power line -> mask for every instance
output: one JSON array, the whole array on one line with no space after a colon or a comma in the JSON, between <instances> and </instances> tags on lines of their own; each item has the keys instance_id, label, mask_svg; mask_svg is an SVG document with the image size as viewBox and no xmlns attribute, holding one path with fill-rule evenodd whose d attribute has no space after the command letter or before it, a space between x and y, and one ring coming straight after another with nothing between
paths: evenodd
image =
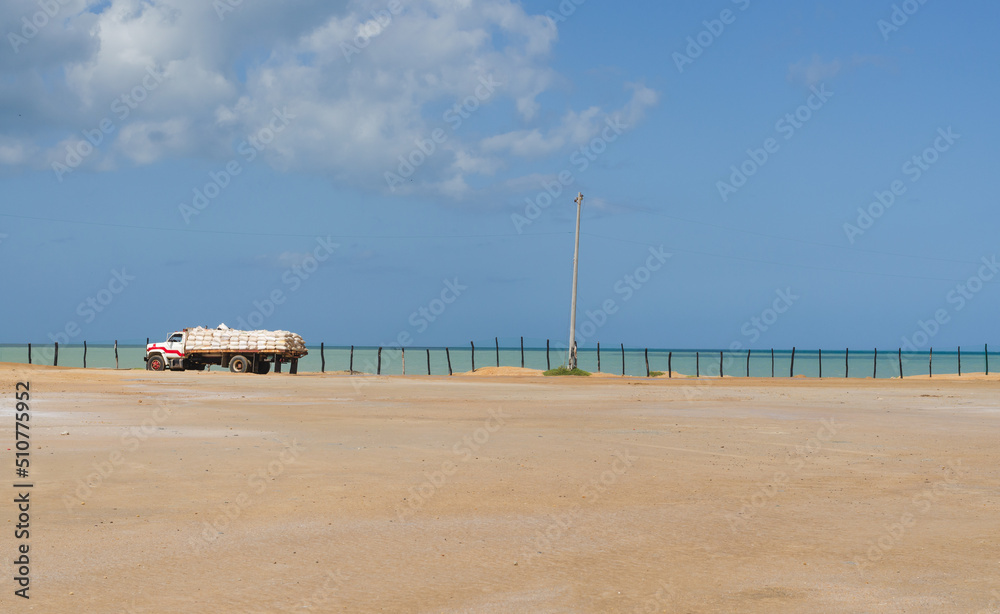
<instances>
[{"instance_id":1,"label":"power line","mask_svg":"<svg viewBox=\"0 0 1000 614\"><path fill-rule=\"evenodd\" d=\"M957 282L966 281L961 279L941 278L875 272L869 271L857 271L827 267L771 261L737 256L733 256L673 247L667 247L668 250L724 259L729 259L778 266L807 269L858 275L866 275L921 280ZM640 245L650 247L650 243L600 235L592 233L581 233L590 236L607 240Z\"/></svg>"},{"instance_id":2,"label":"power line","mask_svg":"<svg viewBox=\"0 0 1000 614\"><path fill-rule=\"evenodd\" d=\"M775 235L717 224L688 219L650 210L650 213L671 219L692 224L699 225L771 239L842 250L853 252L861 252L898 257L945 262L967 264L977 264L976 262L970 261L890 252L839 245Z\"/></svg>"},{"instance_id":3,"label":"power line","mask_svg":"<svg viewBox=\"0 0 1000 614\"><path fill-rule=\"evenodd\" d=\"M72 220L0 213L0 217L5 217L53 223L61 223L136 230L149 230L169 232L182 232L206 234L244 236L314 238L319 235L325 235L336 238L345 239L458 239L485 238L508 238L540 236L565 235L569 232L526 233L522 234L469 234L447 235L358 235L336 234L319 232L306 234L298 233L273 233L238 231L194 229L122 224L81 220Z\"/></svg>"}]
</instances>

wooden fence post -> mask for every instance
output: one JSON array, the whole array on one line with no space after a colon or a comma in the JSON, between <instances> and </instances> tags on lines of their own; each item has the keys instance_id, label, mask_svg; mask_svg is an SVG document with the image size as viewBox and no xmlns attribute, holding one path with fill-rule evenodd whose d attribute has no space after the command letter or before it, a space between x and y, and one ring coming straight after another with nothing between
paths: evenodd
<instances>
[{"instance_id":1,"label":"wooden fence post","mask_svg":"<svg viewBox=\"0 0 1000 614\"><path fill-rule=\"evenodd\" d=\"M931 377L932 379L933 373L933 349L932 346L929 350L929 377Z\"/></svg>"},{"instance_id":2,"label":"wooden fence post","mask_svg":"<svg viewBox=\"0 0 1000 614\"><path fill-rule=\"evenodd\" d=\"M28 365L32 364L32 358L31 343L28 343Z\"/></svg>"},{"instance_id":3,"label":"wooden fence post","mask_svg":"<svg viewBox=\"0 0 1000 614\"><path fill-rule=\"evenodd\" d=\"M550 355L550 341L548 338L546 341L546 358L547 370L551 370Z\"/></svg>"},{"instance_id":4,"label":"wooden fence post","mask_svg":"<svg viewBox=\"0 0 1000 614\"><path fill-rule=\"evenodd\" d=\"M876 347L874 351L873 366L873 379L877 379L877 349Z\"/></svg>"},{"instance_id":5,"label":"wooden fence post","mask_svg":"<svg viewBox=\"0 0 1000 614\"><path fill-rule=\"evenodd\" d=\"M321 342L321 373L325 373L325 353L324 342Z\"/></svg>"},{"instance_id":6,"label":"wooden fence post","mask_svg":"<svg viewBox=\"0 0 1000 614\"><path fill-rule=\"evenodd\" d=\"M496 351L496 366L500 368L499 350L498 337L495 337Z\"/></svg>"},{"instance_id":7,"label":"wooden fence post","mask_svg":"<svg viewBox=\"0 0 1000 614\"><path fill-rule=\"evenodd\" d=\"M720 378L724 378L723 368L724 370L723 363L724 362L723 355L723 351L720 351Z\"/></svg>"},{"instance_id":8,"label":"wooden fence post","mask_svg":"<svg viewBox=\"0 0 1000 614\"><path fill-rule=\"evenodd\" d=\"M774 350L772 347L771 352L771 375L773 379L775 376L775 361Z\"/></svg>"},{"instance_id":9,"label":"wooden fence post","mask_svg":"<svg viewBox=\"0 0 1000 614\"><path fill-rule=\"evenodd\" d=\"M83 359L83 368L87 369L87 343L85 339L83 343L84 348Z\"/></svg>"},{"instance_id":10,"label":"wooden fence post","mask_svg":"<svg viewBox=\"0 0 1000 614\"><path fill-rule=\"evenodd\" d=\"M116 370L119 369L118 345L118 341L116 339L114 342L114 350L115 356Z\"/></svg>"},{"instance_id":11,"label":"wooden fence post","mask_svg":"<svg viewBox=\"0 0 1000 614\"><path fill-rule=\"evenodd\" d=\"M668 353L668 378L672 378L672 351L671 351L669 352Z\"/></svg>"},{"instance_id":12,"label":"wooden fence post","mask_svg":"<svg viewBox=\"0 0 1000 614\"><path fill-rule=\"evenodd\" d=\"M298 365L298 358L292 358L290 363L289 374L292 375L297 375Z\"/></svg>"},{"instance_id":13,"label":"wooden fence post","mask_svg":"<svg viewBox=\"0 0 1000 614\"><path fill-rule=\"evenodd\" d=\"M598 341L597 346L597 370L599 374L601 371L600 347L600 343Z\"/></svg>"},{"instance_id":14,"label":"wooden fence post","mask_svg":"<svg viewBox=\"0 0 1000 614\"><path fill-rule=\"evenodd\" d=\"M472 370L474 373L475 369L475 356L474 352L475 352L474 342L470 342L471 348L471 356Z\"/></svg>"},{"instance_id":15,"label":"wooden fence post","mask_svg":"<svg viewBox=\"0 0 1000 614\"><path fill-rule=\"evenodd\" d=\"M645 351L645 356L646 376L649 377L650 375L649 363L648 358L648 348L646 348Z\"/></svg>"},{"instance_id":16,"label":"wooden fence post","mask_svg":"<svg viewBox=\"0 0 1000 614\"><path fill-rule=\"evenodd\" d=\"M625 360L625 353L623 344L621 344L622 367L622 376L624 377L626 373Z\"/></svg>"},{"instance_id":17,"label":"wooden fence post","mask_svg":"<svg viewBox=\"0 0 1000 614\"><path fill-rule=\"evenodd\" d=\"M430 348L426 349L427 365L427 374L431 376L431 368L430 353L429 349Z\"/></svg>"},{"instance_id":18,"label":"wooden fence post","mask_svg":"<svg viewBox=\"0 0 1000 614\"><path fill-rule=\"evenodd\" d=\"M401 348L401 358L402 366L401 364L402 373L405 377L405 348Z\"/></svg>"},{"instance_id":19,"label":"wooden fence post","mask_svg":"<svg viewBox=\"0 0 1000 614\"><path fill-rule=\"evenodd\" d=\"M354 347L352 344L350 351L350 357L349 370L352 375L354 372L353 365L354 351Z\"/></svg>"},{"instance_id":20,"label":"wooden fence post","mask_svg":"<svg viewBox=\"0 0 1000 614\"><path fill-rule=\"evenodd\" d=\"M796 349L793 345L790 367L790 371L789 378L794 377L794 365Z\"/></svg>"},{"instance_id":21,"label":"wooden fence post","mask_svg":"<svg viewBox=\"0 0 1000 614\"><path fill-rule=\"evenodd\" d=\"M988 348L988 344L985 344L984 355L985 353L985 375L989 375L989 361Z\"/></svg>"},{"instance_id":22,"label":"wooden fence post","mask_svg":"<svg viewBox=\"0 0 1000 614\"><path fill-rule=\"evenodd\" d=\"M749 378L750 376L750 367L751 349L748 349L747 353L746 368L746 377Z\"/></svg>"},{"instance_id":23,"label":"wooden fence post","mask_svg":"<svg viewBox=\"0 0 1000 614\"><path fill-rule=\"evenodd\" d=\"M820 349L818 350L819 356L818 354L819 368L819 378L822 379L822 350Z\"/></svg>"},{"instance_id":24,"label":"wooden fence post","mask_svg":"<svg viewBox=\"0 0 1000 614\"><path fill-rule=\"evenodd\" d=\"M960 378L962 374L961 367L961 348L962 347L958 346L958 375Z\"/></svg>"},{"instance_id":25,"label":"wooden fence post","mask_svg":"<svg viewBox=\"0 0 1000 614\"><path fill-rule=\"evenodd\" d=\"M377 359L377 375L381 375L381 358L382 348L380 347L378 348Z\"/></svg>"},{"instance_id":26,"label":"wooden fence post","mask_svg":"<svg viewBox=\"0 0 1000 614\"><path fill-rule=\"evenodd\" d=\"M449 376L453 376L453 372L450 357L450 349L446 347L446 352L447 362L448 364Z\"/></svg>"},{"instance_id":27,"label":"wooden fence post","mask_svg":"<svg viewBox=\"0 0 1000 614\"><path fill-rule=\"evenodd\" d=\"M849 378L849 348L845 348L845 378Z\"/></svg>"},{"instance_id":28,"label":"wooden fence post","mask_svg":"<svg viewBox=\"0 0 1000 614\"><path fill-rule=\"evenodd\" d=\"M903 367L901 353L901 347L899 350L899 369L900 379L904 379Z\"/></svg>"},{"instance_id":29,"label":"wooden fence post","mask_svg":"<svg viewBox=\"0 0 1000 614\"><path fill-rule=\"evenodd\" d=\"M54 354L54 365L52 366L58 366L58 342L54 342L55 347Z\"/></svg>"},{"instance_id":30,"label":"wooden fence post","mask_svg":"<svg viewBox=\"0 0 1000 614\"><path fill-rule=\"evenodd\" d=\"M523 335L520 339L521 362L521 368L524 368L525 363L524 356L524 348Z\"/></svg>"},{"instance_id":31,"label":"wooden fence post","mask_svg":"<svg viewBox=\"0 0 1000 614\"><path fill-rule=\"evenodd\" d=\"M700 356L699 352L696 351L696 378L701 376L700 375Z\"/></svg>"}]
</instances>

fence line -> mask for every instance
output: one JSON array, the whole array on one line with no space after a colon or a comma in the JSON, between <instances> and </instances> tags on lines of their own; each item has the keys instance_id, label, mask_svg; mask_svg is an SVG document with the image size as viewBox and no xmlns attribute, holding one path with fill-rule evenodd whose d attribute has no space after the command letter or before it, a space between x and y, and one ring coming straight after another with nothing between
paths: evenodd
<instances>
[{"instance_id":1,"label":"fence line","mask_svg":"<svg viewBox=\"0 0 1000 614\"><path fill-rule=\"evenodd\" d=\"M990 353L986 343L982 353L963 351L960 345L953 351L905 351L899 347L894 361L885 351L822 351L802 351L793 346L790 351L770 349L770 377L776 377L778 363L788 366L788 377L851 377L851 367L863 366L870 359L871 378L904 378L952 374L989 373ZM625 347L623 342L620 346L622 376L649 376L665 368L667 377L705 377L766 377L765 357L751 350L716 350L719 356L718 369L713 366L702 372L700 354L710 350L675 350ZM123 344L120 356L118 340L108 344L92 344L85 340L80 344L0 344L0 362L7 362L90 368L143 368L144 346ZM405 347L365 346L328 346L323 342L299 363L303 370L326 373L329 366L346 363L348 373L355 373L355 355L358 351L369 357L361 371L390 374L405 373ZM547 339L544 347L525 347L524 337L513 339L513 346L501 346L495 336L493 357L495 365L540 369L552 368L552 343ZM470 346L453 357L450 346L424 346L409 349L423 351L428 375L452 375L463 364L476 371L476 346L473 340ZM600 345L596 348L579 349L581 369L603 372L604 361ZM556 347L562 363L565 359L566 347ZM390 358L383 360L384 349L390 351ZM745 360L744 369L737 363Z\"/></svg>"}]
</instances>

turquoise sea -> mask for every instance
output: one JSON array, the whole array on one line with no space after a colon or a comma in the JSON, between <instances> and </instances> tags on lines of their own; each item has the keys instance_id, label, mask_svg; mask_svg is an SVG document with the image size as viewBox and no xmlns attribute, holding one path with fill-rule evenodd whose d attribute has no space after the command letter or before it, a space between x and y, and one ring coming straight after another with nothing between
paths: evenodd
<instances>
[{"instance_id":1,"label":"turquoise sea","mask_svg":"<svg viewBox=\"0 0 1000 614\"><path fill-rule=\"evenodd\" d=\"M928 376L933 368L933 374L957 374L959 370L959 348L933 352L933 363L929 351L901 353L896 349L874 350L822 350L822 364L819 350L795 350L793 370L791 349L774 350L766 349L752 349L748 358L747 350L734 352L717 350L621 348L602 344L599 355L596 346L578 350L578 364L583 370L645 377L647 352L650 371L672 372L676 376L719 377L720 371L727 377L758 377L821 376L831 378L894 378L900 376L900 363L904 377ZM431 375L449 374L448 353L453 373L472 370L473 358L471 346L434 347L382 348L381 374L402 375L404 366L406 375L427 375L429 367ZM321 354L320 346L309 345L309 354L299 362L301 372L320 372L325 358L325 371L347 371L351 365L351 349L347 346L325 346ZM501 343L498 356L495 342L491 340L475 346L475 367L522 366L522 354L520 347ZM982 346L961 348L961 373L979 373L1000 370L1000 356ZM523 366L535 370L566 364L567 350L553 345L548 352L545 347L524 347ZM116 368L113 344L87 344L86 361L87 368ZM373 374L379 371L378 347L358 345L353 352L353 370ZM118 345L118 367L124 369L144 368L144 344ZM82 344L59 346L58 366L84 367L84 348ZM0 344L0 362L28 363L28 348L25 344ZM54 345L32 345L33 364L50 365L54 364Z\"/></svg>"}]
</instances>

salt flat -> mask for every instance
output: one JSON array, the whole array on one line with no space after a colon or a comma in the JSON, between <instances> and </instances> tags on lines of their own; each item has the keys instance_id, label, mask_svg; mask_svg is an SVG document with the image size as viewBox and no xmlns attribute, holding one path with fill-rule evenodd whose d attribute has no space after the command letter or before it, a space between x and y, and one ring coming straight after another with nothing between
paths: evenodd
<instances>
[{"instance_id":1,"label":"salt flat","mask_svg":"<svg viewBox=\"0 0 1000 614\"><path fill-rule=\"evenodd\" d=\"M74 612L1000 612L1000 379L989 377L880 380L473 377L352 377L341 375L248 375L63 369L0 364L4 463L13 479L14 383L31 382L32 599L14 598L13 529L0 540L5 586L0 601L2 611ZM17 522L9 496L0 523Z\"/></svg>"}]
</instances>

